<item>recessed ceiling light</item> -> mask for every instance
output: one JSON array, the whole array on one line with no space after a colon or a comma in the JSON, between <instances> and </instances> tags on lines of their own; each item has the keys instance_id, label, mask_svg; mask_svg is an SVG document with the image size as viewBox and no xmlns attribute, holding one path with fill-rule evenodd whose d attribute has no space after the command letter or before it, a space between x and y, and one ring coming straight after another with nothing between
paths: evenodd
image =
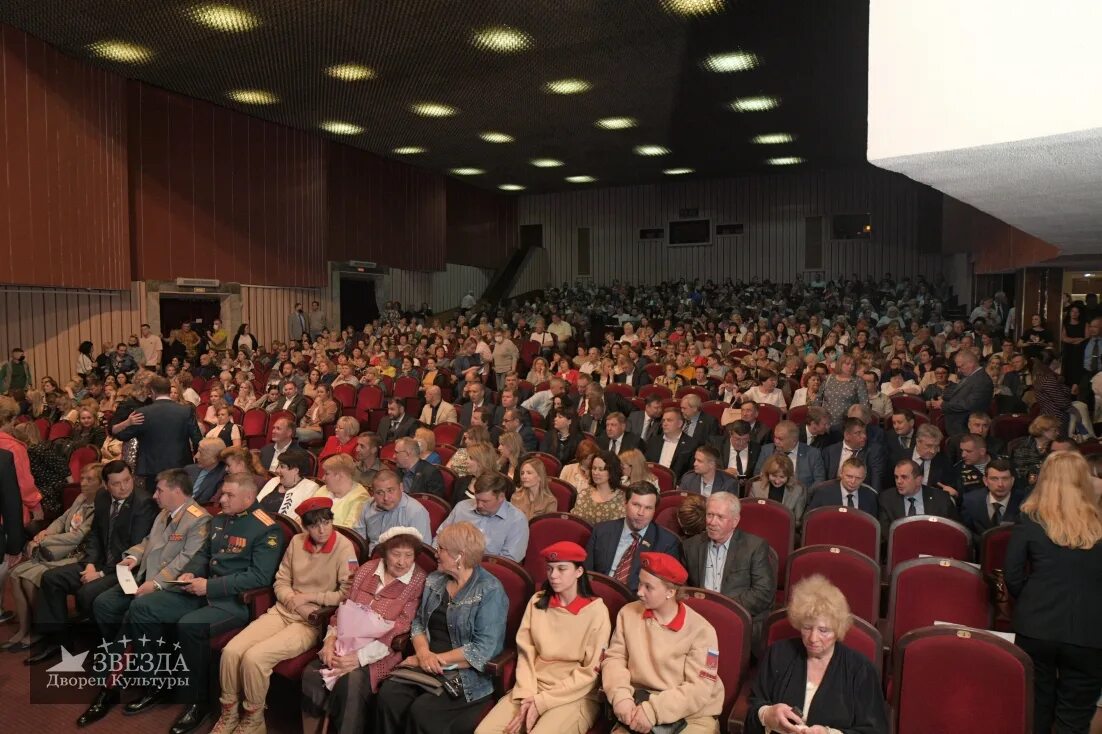
<instances>
[{"instance_id":1,"label":"recessed ceiling light","mask_svg":"<svg viewBox=\"0 0 1102 734\"><path fill-rule=\"evenodd\" d=\"M340 121L328 121L321 123L319 127L327 132L338 135L357 135L365 131L362 127L351 123Z\"/></svg>"},{"instance_id":2,"label":"recessed ceiling light","mask_svg":"<svg viewBox=\"0 0 1102 734\"><path fill-rule=\"evenodd\" d=\"M1093 274L1091 273L1086 273L1083 275L1088 278L1093 277Z\"/></svg>"},{"instance_id":3,"label":"recessed ceiling light","mask_svg":"<svg viewBox=\"0 0 1102 734\"><path fill-rule=\"evenodd\" d=\"M326 73L332 77L344 81L357 81L373 79L377 76L376 71L370 67L353 63L334 64L326 69Z\"/></svg>"},{"instance_id":4,"label":"recessed ceiling light","mask_svg":"<svg viewBox=\"0 0 1102 734\"><path fill-rule=\"evenodd\" d=\"M771 133L769 134L760 134L752 138L752 142L756 144L780 144L793 142L794 136L788 133Z\"/></svg>"},{"instance_id":5,"label":"recessed ceiling light","mask_svg":"<svg viewBox=\"0 0 1102 734\"><path fill-rule=\"evenodd\" d=\"M694 172L694 168L682 167L677 168L664 169L663 173L667 175L682 175L689 174Z\"/></svg>"},{"instance_id":6,"label":"recessed ceiling light","mask_svg":"<svg viewBox=\"0 0 1102 734\"><path fill-rule=\"evenodd\" d=\"M106 40L90 44L88 48L93 54L101 58L121 63L131 63L135 64L144 63L152 59L154 53L146 47L137 44L116 40Z\"/></svg>"},{"instance_id":7,"label":"recessed ceiling light","mask_svg":"<svg viewBox=\"0 0 1102 734\"><path fill-rule=\"evenodd\" d=\"M536 167L543 168L549 168L560 167L564 165L564 162L560 160L548 158L540 158L538 159L531 159L530 164Z\"/></svg>"},{"instance_id":8,"label":"recessed ceiling light","mask_svg":"<svg viewBox=\"0 0 1102 734\"><path fill-rule=\"evenodd\" d=\"M730 103L730 107L736 111L741 112L749 112L770 110L776 108L779 104L779 99L771 96L750 96L736 99Z\"/></svg>"},{"instance_id":9,"label":"recessed ceiling light","mask_svg":"<svg viewBox=\"0 0 1102 734\"><path fill-rule=\"evenodd\" d=\"M486 172L482 169L470 167L461 167L459 168L453 168L450 172L455 175L466 176L480 175Z\"/></svg>"},{"instance_id":10,"label":"recessed ceiling light","mask_svg":"<svg viewBox=\"0 0 1102 734\"><path fill-rule=\"evenodd\" d=\"M455 108L445 104L430 102L420 102L414 104L411 108L414 113L421 116L430 117L447 117L456 115L459 111Z\"/></svg>"},{"instance_id":11,"label":"recessed ceiling light","mask_svg":"<svg viewBox=\"0 0 1102 734\"><path fill-rule=\"evenodd\" d=\"M400 155L417 155L427 152L426 148L419 146L404 146L391 149L393 154Z\"/></svg>"},{"instance_id":12,"label":"recessed ceiling light","mask_svg":"<svg viewBox=\"0 0 1102 734\"><path fill-rule=\"evenodd\" d=\"M628 117L608 117L596 121L595 125L601 128L609 130L617 130L635 127L638 123L634 118Z\"/></svg>"},{"instance_id":13,"label":"recessed ceiling light","mask_svg":"<svg viewBox=\"0 0 1102 734\"><path fill-rule=\"evenodd\" d=\"M767 159L766 163L770 165L784 166L785 165L795 165L804 162L803 157L793 156L786 156L784 157L775 157Z\"/></svg>"},{"instance_id":14,"label":"recessed ceiling light","mask_svg":"<svg viewBox=\"0 0 1102 734\"><path fill-rule=\"evenodd\" d=\"M480 133L480 138L486 142L495 143L509 143L514 142L514 138L512 136L505 133L492 131L488 131Z\"/></svg>"},{"instance_id":15,"label":"recessed ceiling light","mask_svg":"<svg viewBox=\"0 0 1102 734\"><path fill-rule=\"evenodd\" d=\"M214 29L226 32L245 32L257 28L260 24L259 18L251 13L228 4L202 4L193 6L188 12L193 20Z\"/></svg>"},{"instance_id":16,"label":"recessed ceiling light","mask_svg":"<svg viewBox=\"0 0 1102 734\"><path fill-rule=\"evenodd\" d=\"M670 150L662 146L656 145L639 145L634 148L635 154L642 156L662 156L670 153Z\"/></svg>"},{"instance_id":17,"label":"recessed ceiling light","mask_svg":"<svg viewBox=\"0 0 1102 734\"><path fill-rule=\"evenodd\" d=\"M549 81L544 86L545 91L555 94L567 95L583 93L591 89L591 84L585 80L573 78L562 79Z\"/></svg>"},{"instance_id":18,"label":"recessed ceiling light","mask_svg":"<svg viewBox=\"0 0 1102 734\"><path fill-rule=\"evenodd\" d=\"M754 53L742 51L710 55L702 63L703 68L709 71L720 73L738 72L750 70L759 65L759 59Z\"/></svg>"},{"instance_id":19,"label":"recessed ceiling light","mask_svg":"<svg viewBox=\"0 0 1102 734\"><path fill-rule=\"evenodd\" d=\"M515 184L501 184L498 188L505 191L520 191L525 189L525 187L521 185Z\"/></svg>"},{"instance_id":20,"label":"recessed ceiling light","mask_svg":"<svg viewBox=\"0 0 1102 734\"><path fill-rule=\"evenodd\" d=\"M521 30L507 26L493 26L475 31L472 36L472 42L477 48L502 53L513 53L525 50L531 47L533 43L532 36Z\"/></svg>"},{"instance_id":21,"label":"recessed ceiling light","mask_svg":"<svg viewBox=\"0 0 1102 734\"><path fill-rule=\"evenodd\" d=\"M272 93L264 90L256 89L242 89L238 90L232 90L226 94L231 99L237 102L244 104L267 105L279 102L279 97Z\"/></svg>"},{"instance_id":22,"label":"recessed ceiling light","mask_svg":"<svg viewBox=\"0 0 1102 734\"><path fill-rule=\"evenodd\" d=\"M587 175L576 175L574 176L568 176L565 180L572 183L589 183L593 182L597 180L595 177Z\"/></svg>"},{"instance_id":23,"label":"recessed ceiling light","mask_svg":"<svg viewBox=\"0 0 1102 734\"><path fill-rule=\"evenodd\" d=\"M724 9L725 4L725 0L662 0L662 4L668 12L680 15L689 16L696 16L709 14L718 12Z\"/></svg>"}]
</instances>

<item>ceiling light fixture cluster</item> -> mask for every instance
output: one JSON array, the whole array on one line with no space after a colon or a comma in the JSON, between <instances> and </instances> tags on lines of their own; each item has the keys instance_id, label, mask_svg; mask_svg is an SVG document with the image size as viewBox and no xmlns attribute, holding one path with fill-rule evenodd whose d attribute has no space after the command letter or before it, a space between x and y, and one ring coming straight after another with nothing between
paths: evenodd
<instances>
[{"instance_id":1,"label":"ceiling light fixture cluster","mask_svg":"<svg viewBox=\"0 0 1102 734\"><path fill-rule=\"evenodd\" d=\"M339 135L358 135L364 132L364 128L355 124L343 121L324 121L319 126L321 129L332 134Z\"/></svg>"},{"instance_id":2,"label":"ceiling light fixture cluster","mask_svg":"<svg viewBox=\"0 0 1102 734\"><path fill-rule=\"evenodd\" d=\"M673 176L678 175L683 175L690 174L694 172L694 168L682 167L676 168L670 168L663 171L664 174Z\"/></svg>"},{"instance_id":3,"label":"ceiling light fixture cluster","mask_svg":"<svg viewBox=\"0 0 1102 734\"><path fill-rule=\"evenodd\" d=\"M549 93L563 95L569 95L583 93L590 90L592 86L589 82L582 79L571 78L548 81L544 86L545 91Z\"/></svg>"},{"instance_id":4,"label":"ceiling light fixture cluster","mask_svg":"<svg viewBox=\"0 0 1102 734\"><path fill-rule=\"evenodd\" d=\"M377 75L376 71L372 68L367 66L355 63L342 63L329 66L325 72L331 77L343 81L358 81L374 79Z\"/></svg>"},{"instance_id":5,"label":"ceiling light fixture cluster","mask_svg":"<svg viewBox=\"0 0 1102 734\"><path fill-rule=\"evenodd\" d=\"M486 172L482 169L471 167L461 167L457 168L453 168L450 172L455 175L464 176L472 176L484 174Z\"/></svg>"},{"instance_id":6,"label":"ceiling light fixture cluster","mask_svg":"<svg viewBox=\"0 0 1102 734\"><path fill-rule=\"evenodd\" d=\"M471 42L476 48L499 53L514 53L526 50L532 46L534 42L532 36L524 31L508 26L494 26L476 30L472 35Z\"/></svg>"},{"instance_id":7,"label":"ceiling light fixture cluster","mask_svg":"<svg viewBox=\"0 0 1102 734\"><path fill-rule=\"evenodd\" d=\"M401 146L392 149L392 153L399 155L419 155L427 152L426 148L419 146Z\"/></svg>"},{"instance_id":8,"label":"ceiling light fixture cluster","mask_svg":"<svg viewBox=\"0 0 1102 734\"><path fill-rule=\"evenodd\" d=\"M781 157L773 157L766 160L767 165L779 166L796 165L804 162L804 158L797 156L785 156Z\"/></svg>"},{"instance_id":9,"label":"ceiling light fixture cluster","mask_svg":"<svg viewBox=\"0 0 1102 734\"><path fill-rule=\"evenodd\" d=\"M530 164L538 168L551 168L560 167L564 165L563 161L557 159L547 158L538 158L530 160Z\"/></svg>"},{"instance_id":10,"label":"ceiling light fixture cluster","mask_svg":"<svg viewBox=\"0 0 1102 734\"><path fill-rule=\"evenodd\" d=\"M509 183L507 184L503 184L498 187L500 190L513 192L520 191L524 190L526 187L522 185Z\"/></svg>"},{"instance_id":11,"label":"ceiling light fixture cluster","mask_svg":"<svg viewBox=\"0 0 1102 734\"><path fill-rule=\"evenodd\" d=\"M691 17L711 14L719 12L725 9L725 0L662 0L662 4L666 11L674 14Z\"/></svg>"},{"instance_id":12,"label":"ceiling light fixture cluster","mask_svg":"<svg viewBox=\"0 0 1102 734\"><path fill-rule=\"evenodd\" d=\"M573 176L569 176L565 178L566 181L572 183L591 183L597 180L595 177L587 175L575 175Z\"/></svg>"},{"instance_id":13,"label":"ceiling light fixture cluster","mask_svg":"<svg viewBox=\"0 0 1102 734\"><path fill-rule=\"evenodd\" d=\"M736 51L727 53L716 54L706 57L702 63L702 67L709 71L719 73L727 73L747 71L759 66L759 59L754 53L742 51Z\"/></svg>"},{"instance_id":14,"label":"ceiling light fixture cluster","mask_svg":"<svg viewBox=\"0 0 1102 734\"><path fill-rule=\"evenodd\" d=\"M228 4L207 3L192 6L188 12L190 16L194 21L213 29L229 33L237 33L250 31L260 26L261 22L258 17L247 11Z\"/></svg>"},{"instance_id":15,"label":"ceiling light fixture cluster","mask_svg":"<svg viewBox=\"0 0 1102 734\"><path fill-rule=\"evenodd\" d=\"M105 40L92 43L87 47L91 53L103 59L120 63L137 64L145 63L151 60L154 55L153 51L146 47L136 44L119 40Z\"/></svg>"}]
</instances>

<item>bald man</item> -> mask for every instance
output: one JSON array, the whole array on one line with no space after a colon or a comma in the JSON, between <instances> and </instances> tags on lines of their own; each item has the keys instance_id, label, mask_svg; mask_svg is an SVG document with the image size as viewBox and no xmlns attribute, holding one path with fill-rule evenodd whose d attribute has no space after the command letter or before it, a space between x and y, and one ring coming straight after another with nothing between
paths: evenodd
<instances>
[{"instance_id":1,"label":"bald man","mask_svg":"<svg viewBox=\"0 0 1102 734\"><path fill-rule=\"evenodd\" d=\"M447 422L458 422L458 415L454 406L447 402L443 401L441 388L434 385L425 390L426 403L421 412L419 420L422 424L430 427Z\"/></svg>"}]
</instances>

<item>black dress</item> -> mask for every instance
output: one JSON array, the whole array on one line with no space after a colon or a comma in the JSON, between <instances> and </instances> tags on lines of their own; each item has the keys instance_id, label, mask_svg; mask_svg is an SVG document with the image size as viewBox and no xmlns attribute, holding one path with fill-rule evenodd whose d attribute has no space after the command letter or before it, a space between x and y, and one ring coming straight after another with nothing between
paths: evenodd
<instances>
[{"instance_id":1,"label":"black dress","mask_svg":"<svg viewBox=\"0 0 1102 734\"><path fill-rule=\"evenodd\" d=\"M885 734L889 731L885 704L879 679L871 663L861 654L838 642L810 706L804 713L808 726L820 725L841 730L849 734ZM783 703L802 710L806 694L807 668L806 650L800 638L780 640L768 649L751 692L745 730L749 734L762 734L765 730L758 717L760 707Z\"/></svg>"},{"instance_id":2,"label":"black dress","mask_svg":"<svg viewBox=\"0 0 1102 734\"><path fill-rule=\"evenodd\" d=\"M1077 385L1083 373L1083 361L1086 342L1081 342L1077 344L1062 344L1062 373L1065 384L1070 386ZM1066 338L1085 338L1085 324L1081 319L1079 324L1065 323L1064 330Z\"/></svg>"}]
</instances>

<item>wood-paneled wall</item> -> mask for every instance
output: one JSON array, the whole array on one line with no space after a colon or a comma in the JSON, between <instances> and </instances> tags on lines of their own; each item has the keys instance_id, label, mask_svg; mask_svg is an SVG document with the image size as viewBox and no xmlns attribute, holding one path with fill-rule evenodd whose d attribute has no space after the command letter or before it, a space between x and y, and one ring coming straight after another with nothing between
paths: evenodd
<instances>
[{"instance_id":1,"label":"wood-paneled wall","mask_svg":"<svg viewBox=\"0 0 1102 734\"><path fill-rule=\"evenodd\" d=\"M256 286L243 286L241 290L242 312L242 322L249 324L250 330L260 341L262 345L268 345L274 340L286 341L288 337L287 329L288 319L296 303L302 303L307 311L312 300L318 300L325 309L328 298L328 289L290 288L283 288ZM240 324L232 324L234 331Z\"/></svg>"},{"instance_id":2,"label":"wood-paneled wall","mask_svg":"<svg viewBox=\"0 0 1102 734\"><path fill-rule=\"evenodd\" d=\"M423 303L429 303L432 309L437 312L449 310L458 307L463 297L468 291L472 291L476 298L480 297L492 278L492 271L474 267L449 263L443 271L429 273L392 268L385 280L385 300L398 300L405 306L419 307Z\"/></svg>"},{"instance_id":3,"label":"wood-paneled wall","mask_svg":"<svg viewBox=\"0 0 1102 734\"><path fill-rule=\"evenodd\" d=\"M98 354L102 344L124 341L132 334L140 334L140 326L146 319L146 291L144 282L133 282L130 290L112 292L8 287L0 288L0 310L4 315L0 320L0 354L4 360L9 359L11 348L20 347L25 350L36 381L49 374L62 383L74 377L77 348L82 341L89 340L95 345L93 354Z\"/></svg>"},{"instance_id":4,"label":"wood-paneled wall","mask_svg":"<svg viewBox=\"0 0 1102 734\"><path fill-rule=\"evenodd\" d=\"M127 160L124 82L121 78L72 59L19 30L0 24L0 282L62 287L122 289L131 281L127 211Z\"/></svg>"},{"instance_id":5,"label":"wood-paneled wall","mask_svg":"<svg viewBox=\"0 0 1102 734\"><path fill-rule=\"evenodd\" d=\"M591 230L591 271L594 282L607 283L615 279L635 283L650 283L677 278L747 279L752 277L787 280L804 270L803 243L806 217L823 216L829 229L829 215L871 212L874 229L872 240L823 241L823 269L832 275L856 273L860 275L931 276L941 271L941 255L919 252L919 185L903 177L868 166L846 171L797 172L748 178L688 181L522 197L519 202L518 225L543 224L548 258L546 274L523 275L522 282L571 282L577 275L577 229L587 227ZM711 246L669 247L664 242L639 242L639 229L668 227L670 221L697 217L680 217L680 209L699 208L699 217L711 219L712 224L742 223L744 235L714 238ZM529 266L541 268L540 260L532 259Z\"/></svg>"},{"instance_id":6,"label":"wood-paneled wall","mask_svg":"<svg viewBox=\"0 0 1102 734\"><path fill-rule=\"evenodd\" d=\"M476 188L449 177L446 182L447 212L447 259L448 263L494 268L501 267L518 246L517 205L515 198Z\"/></svg>"},{"instance_id":7,"label":"wood-paneled wall","mask_svg":"<svg viewBox=\"0 0 1102 734\"><path fill-rule=\"evenodd\" d=\"M324 286L327 278L325 263L325 141L313 135L264 121L202 101L134 82L129 88L134 256L136 278L170 280L179 277L203 277L236 282L286 286Z\"/></svg>"}]
</instances>

